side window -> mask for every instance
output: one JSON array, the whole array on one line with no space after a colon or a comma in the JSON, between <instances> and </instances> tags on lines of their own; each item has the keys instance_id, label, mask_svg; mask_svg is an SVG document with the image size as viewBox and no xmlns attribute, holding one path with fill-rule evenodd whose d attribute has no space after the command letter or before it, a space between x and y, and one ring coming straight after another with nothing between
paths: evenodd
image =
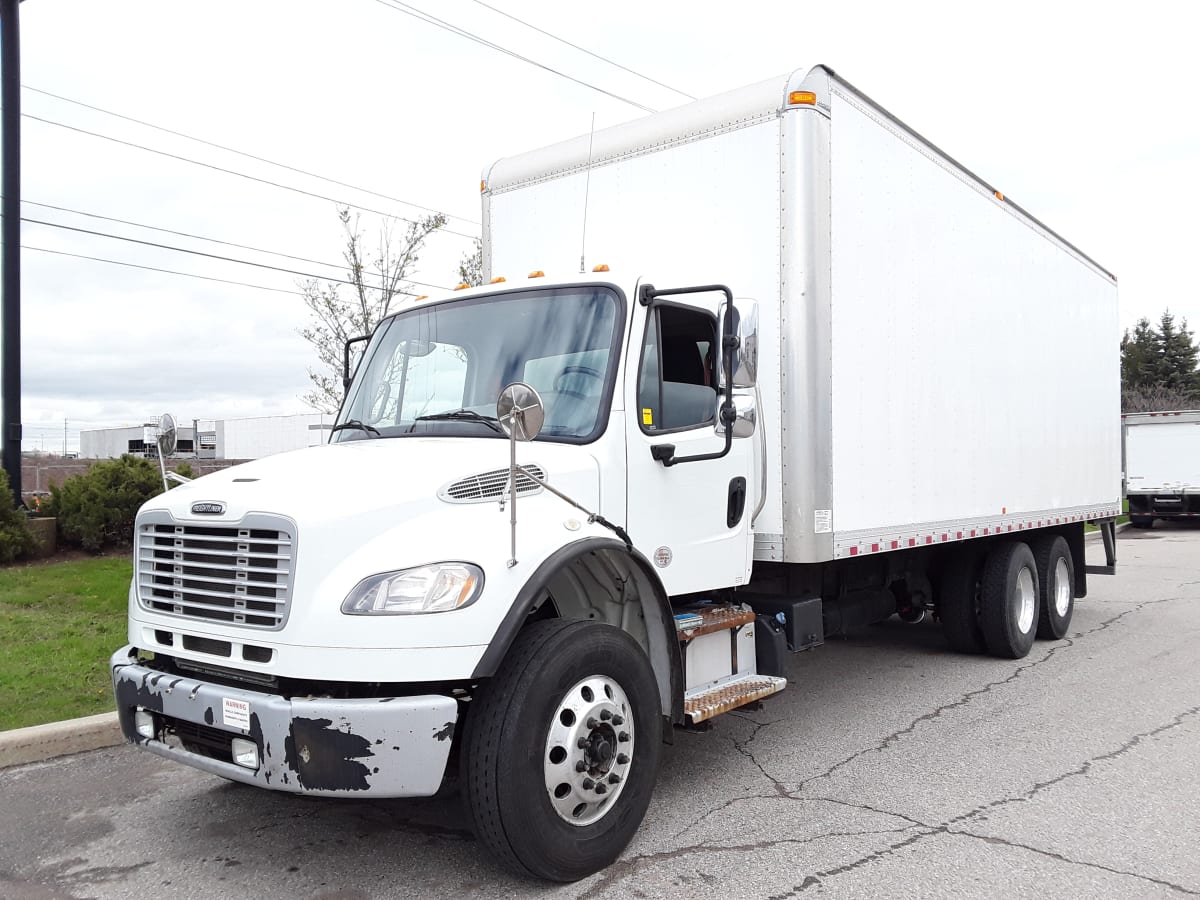
<instances>
[{"instance_id":1,"label":"side window","mask_svg":"<svg viewBox=\"0 0 1200 900\"><path fill-rule=\"evenodd\" d=\"M714 422L716 410L715 367L710 351L715 345L715 320L711 315L699 310L664 305L655 308L648 325L644 341L639 375L638 398L638 416L643 432L652 433L693 428Z\"/></svg>"}]
</instances>

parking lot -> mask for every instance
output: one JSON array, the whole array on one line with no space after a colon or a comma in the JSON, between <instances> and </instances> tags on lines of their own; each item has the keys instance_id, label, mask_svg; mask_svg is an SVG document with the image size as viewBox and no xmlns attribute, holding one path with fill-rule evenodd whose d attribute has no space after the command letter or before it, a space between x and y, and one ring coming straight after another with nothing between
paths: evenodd
<instances>
[{"instance_id":1,"label":"parking lot","mask_svg":"<svg viewBox=\"0 0 1200 900\"><path fill-rule=\"evenodd\" d=\"M666 750L655 796L638 836L615 866L578 884L549 886L515 880L492 864L471 836L453 784L440 797L418 801L319 800L258 791L121 747L0 771L0 896L8 899L157 897L364 898L443 896L686 897L1170 896L1200 892L1200 623L1200 528L1159 524L1151 531L1122 531L1117 578L1092 576L1066 641L1037 643L1028 658L1016 661L952 655L935 624L906 625L895 619L793 657L788 689L755 711L720 716L709 733L679 732ZM1100 563L1103 549L1093 540L1088 552Z\"/></svg>"}]
</instances>

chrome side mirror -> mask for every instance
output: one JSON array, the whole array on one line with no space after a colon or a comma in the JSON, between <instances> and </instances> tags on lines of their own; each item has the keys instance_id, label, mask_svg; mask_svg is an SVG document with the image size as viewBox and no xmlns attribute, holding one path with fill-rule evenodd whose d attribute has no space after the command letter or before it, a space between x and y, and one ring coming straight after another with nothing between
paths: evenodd
<instances>
[{"instance_id":1,"label":"chrome side mirror","mask_svg":"<svg viewBox=\"0 0 1200 900\"><path fill-rule=\"evenodd\" d=\"M734 438L743 438L753 436L756 430L757 416L755 391L750 390L736 392L734 396L735 414L732 433ZM720 423L720 409L724 402L723 398L719 398L717 405L717 424L714 429L717 435L723 437L725 433L724 425Z\"/></svg>"},{"instance_id":2,"label":"chrome side mirror","mask_svg":"<svg viewBox=\"0 0 1200 900\"><path fill-rule=\"evenodd\" d=\"M738 339L732 362L733 385L735 389L751 389L756 385L758 356L758 306L755 300L743 299L734 302L734 336ZM725 347L725 331L724 302L718 316L718 347ZM725 387L725 368L723 361L719 364L718 381L721 390Z\"/></svg>"}]
</instances>

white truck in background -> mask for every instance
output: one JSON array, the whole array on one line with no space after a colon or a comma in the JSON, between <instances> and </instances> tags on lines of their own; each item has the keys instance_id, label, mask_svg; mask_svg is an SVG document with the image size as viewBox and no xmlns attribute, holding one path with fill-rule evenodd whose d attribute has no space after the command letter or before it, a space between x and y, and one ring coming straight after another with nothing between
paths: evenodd
<instances>
[{"instance_id":1,"label":"white truck in background","mask_svg":"<svg viewBox=\"0 0 1200 900\"><path fill-rule=\"evenodd\" d=\"M1200 410L1128 413L1122 416L1124 447L1125 492L1131 525L1137 528L1150 528L1156 519L1200 519Z\"/></svg>"},{"instance_id":2,"label":"white truck in background","mask_svg":"<svg viewBox=\"0 0 1200 900\"><path fill-rule=\"evenodd\" d=\"M454 773L481 842L515 872L564 882L611 864L637 829L651 797L661 745L673 732L784 689L787 653L895 614L914 623L932 614L955 650L1021 658L1036 638L1061 639L1086 588L1083 523L1102 524L1109 572L1116 566L1112 523L1120 511L1116 281L1111 274L827 69L821 65L496 163L483 179L485 285L405 304L370 334L328 445L267 458L196 480L147 503L137 520L128 641L111 661L121 724L128 739L153 752L233 780L272 789L335 796L430 796Z\"/></svg>"}]
</instances>

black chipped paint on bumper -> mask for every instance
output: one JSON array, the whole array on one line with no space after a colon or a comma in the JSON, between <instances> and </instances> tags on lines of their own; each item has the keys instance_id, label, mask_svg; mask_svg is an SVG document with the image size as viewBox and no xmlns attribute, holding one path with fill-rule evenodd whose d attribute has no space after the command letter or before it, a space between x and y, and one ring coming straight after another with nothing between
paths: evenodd
<instances>
[{"instance_id":1,"label":"black chipped paint on bumper","mask_svg":"<svg viewBox=\"0 0 1200 900\"><path fill-rule=\"evenodd\" d=\"M281 791L332 796L362 793L377 797L431 796L440 788L452 742L445 737L452 733L458 716L458 701L442 695L356 699L311 698L293 699L162 673L138 664L134 649L126 646L112 656L111 665L119 722L126 739L157 754L236 781ZM256 771L137 734L133 717L138 706L174 721L201 727L220 734L254 740L259 750L259 766ZM225 722L225 700L249 703L248 728Z\"/></svg>"}]
</instances>

